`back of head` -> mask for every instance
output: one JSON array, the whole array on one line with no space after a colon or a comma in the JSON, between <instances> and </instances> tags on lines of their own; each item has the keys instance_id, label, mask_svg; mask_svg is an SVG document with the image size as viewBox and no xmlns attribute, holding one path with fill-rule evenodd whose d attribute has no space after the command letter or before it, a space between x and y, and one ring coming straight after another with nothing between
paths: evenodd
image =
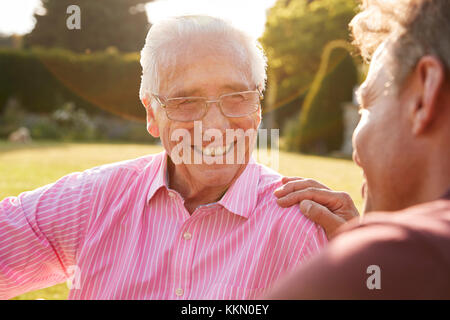
<instances>
[{"instance_id":1,"label":"back of head","mask_svg":"<svg viewBox=\"0 0 450 320\"><path fill-rule=\"evenodd\" d=\"M264 90L266 78L266 58L262 49L257 41L242 31L236 28L230 23L222 19L204 15L193 15L169 18L153 25L148 33L145 45L141 52L141 63L143 71L140 93L141 100L147 92L158 93L162 77L166 76L170 72L180 63L188 57L203 51L213 55L224 54L233 56L236 62L249 73L250 78L260 90Z\"/></svg>"},{"instance_id":2,"label":"back of head","mask_svg":"<svg viewBox=\"0 0 450 320\"><path fill-rule=\"evenodd\" d=\"M389 39L394 44L395 72L398 84L402 83L423 55L432 55L438 57L446 68L448 75L450 68L450 0L363 0L360 13L355 16L351 22L350 26L354 39L354 44L360 49L362 56L369 61L377 47L383 42Z\"/></svg>"}]
</instances>

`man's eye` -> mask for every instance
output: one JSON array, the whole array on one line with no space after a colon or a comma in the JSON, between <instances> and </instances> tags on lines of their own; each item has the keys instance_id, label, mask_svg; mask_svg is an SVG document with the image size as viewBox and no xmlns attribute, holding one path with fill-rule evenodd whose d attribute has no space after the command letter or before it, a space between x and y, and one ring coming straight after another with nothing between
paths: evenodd
<instances>
[{"instance_id":1,"label":"man's eye","mask_svg":"<svg viewBox=\"0 0 450 320\"><path fill-rule=\"evenodd\" d=\"M193 106L198 104L200 102L197 100L193 100L188 99L180 101L179 105L183 107Z\"/></svg>"},{"instance_id":2,"label":"man's eye","mask_svg":"<svg viewBox=\"0 0 450 320\"><path fill-rule=\"evenodd\" d=\"M249 100L250 97L248 95L244 94L235 94L231 95L223 97L222 101L225 103L237 104L242 103L243 103Z\"/></svg>"},{"instance_id":3,"label":"man's eye","mask_svg":"<svg viewBox=\"0 0 450 320\"><path fill-rule=\"evenodd\" d=\"M187 99L178 99L174 100L169 100L167 104L168 106L173 107L178 107L187 106L193 103L193 100Z\"/></svg>"},{"instance_id":4,"label":"man's eye","mask_svg":"<svg viewBox=\"0 0 450 320\"><path fill-rule=\"evenodd\" d=\"M246 97L242 94L236 94L228 96L229 99L235 101L242 101L246 100Z\"/></svg>"}]
</instances>

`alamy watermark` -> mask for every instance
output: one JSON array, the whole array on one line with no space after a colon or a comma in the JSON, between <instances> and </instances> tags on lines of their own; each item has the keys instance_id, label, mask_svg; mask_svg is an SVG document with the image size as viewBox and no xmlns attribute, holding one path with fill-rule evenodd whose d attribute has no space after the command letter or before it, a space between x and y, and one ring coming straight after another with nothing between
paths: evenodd
<instances>
[{"instance_id":1,"label":"alamy watermark","mask_svg":"<svg viewBox=\"0 0 450 320\"><path fill-rule=\"evenodd\" d=\"M81 28L81 10L79 6L77 5L71 5L67 7L66 13L70 15L66 20L66 25L69 30L80 30Z\"/></svg>"},{"instance_id":2,"label":"alamy watermark","mask_svg":"<svg viewBox=\"0 0 450 320\"><path fill-rule=\"evenodd\" d=\"M381 288L381 268L377 265L371 265L367 267L366 273L371 275L367 278L366 285L369 290L373 290L375 289L380 290Z\"/></svg>"}]
</instances>

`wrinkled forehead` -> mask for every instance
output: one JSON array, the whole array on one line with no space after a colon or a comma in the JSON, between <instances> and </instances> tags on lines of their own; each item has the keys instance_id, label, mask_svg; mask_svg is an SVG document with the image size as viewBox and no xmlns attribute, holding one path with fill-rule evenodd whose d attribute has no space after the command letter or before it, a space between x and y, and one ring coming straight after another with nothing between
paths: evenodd
<instances>
[{"instance_id":1,"label":"wrinkled forehead","mask_svg":"<svg viewBox=\"0 0 450 320\"><path fill-rule=\"evenodd\" d=\"M388 71L390 66L393 62L392 55L393 47L393 43L388 39L379 45L374 53L370 64L369 73L375 74L380 72L381 70Z\"/></svg>"},{"instance_id":2,"label":"wrinkled forehead","mask_svg":"<svg viewBox=\"0 0 450 320\"><path fill-rule=\"evenodd\" d=\"M227 66L226 71L232 78L239 79L244 82L249 82L251 78L251 72L248 55L237 43L226 43L212 39L192 39L192 41L184 41L168 52L164 63L159 66L160 84L160 90L167 89L176 78L178 83L182 82L192 82L192 78L197 79L196 75L191 74L187 71L198 65L222 65Z\"/></svg>"},{"instance_id":3,"label":"wrinkled forehead","mask_svg":"<svg viewBox=\"0 0 450 320\"><path fill-rule=\"evenodd\" d=\"M361 87L362 91L366 88L370 89L373 86L380 81L390 82L394 79L394 75L392 73L392 66L393 61L392 56L393 43L388 40L379 45L373 55L372 59L370 63L369 70L366 78Z\"/></svg>"}]
</instances>

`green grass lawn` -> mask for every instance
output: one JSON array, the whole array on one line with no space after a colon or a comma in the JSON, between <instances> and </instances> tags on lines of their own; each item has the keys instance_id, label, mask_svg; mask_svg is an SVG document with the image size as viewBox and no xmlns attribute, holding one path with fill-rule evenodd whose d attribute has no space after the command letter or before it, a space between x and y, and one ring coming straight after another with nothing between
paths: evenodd
<instances>
[{"instance_id":1,"label":"green grass lawn","mask_svg":"<svg viewBox=\"0 0 450 320\"><path fill-rule=\"evenodd\" d=\"M81 171L99 165L134 158L148 154L160 152L163 147L150 145L128 144L66 143L35 143L25 146L9 144L5 142L0 142L0 200L8 196L16 196L23 191L30 190L55 181L62 176L75 171ZM334 189L347 191L353 198L358 208L362 206L360 191L362 178L360 169L350 160L301 155L292 153L280 152L279 170L283 175L306 177L316 179ZM17 296L15 299L66 299L68 295L68 289L66 283Z\"/></svg>"}]
</instances>

